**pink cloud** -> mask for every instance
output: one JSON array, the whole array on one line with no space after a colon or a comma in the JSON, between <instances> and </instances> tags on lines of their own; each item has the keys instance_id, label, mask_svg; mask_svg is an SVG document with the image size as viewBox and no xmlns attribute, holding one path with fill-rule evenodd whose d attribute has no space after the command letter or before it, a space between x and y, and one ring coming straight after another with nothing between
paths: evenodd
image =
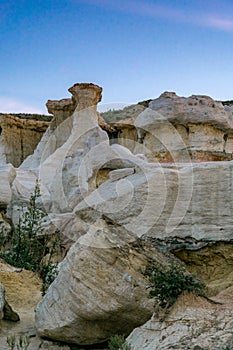
<instances>
[{"instance_id":1,"label":"pink cloud","mask_svg":"<svg viewBox=\"0 0 233 350\"><path fill-rule=\"evenodd\" d=\"M227 31L233 31L233 20L231 19L222 18L213 16L209 16L208 18L207 16L207 23L206 21L207 26L222 30Z\"/></svg>"}]
</instances>

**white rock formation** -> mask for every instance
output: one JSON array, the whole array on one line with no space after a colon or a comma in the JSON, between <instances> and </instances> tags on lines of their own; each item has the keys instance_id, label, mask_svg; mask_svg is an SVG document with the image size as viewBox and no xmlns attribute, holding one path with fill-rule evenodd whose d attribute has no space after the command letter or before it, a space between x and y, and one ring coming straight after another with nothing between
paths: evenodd
<instances>
[{"instance_id":1,"label":"white rock formation","mask_svg":"<svg viewBox=\"0 0 233 350\"><path fill-rule=\"evenodd\" d=\"M203 152L232 154L233 134L232 109L226 111L223 106L206 97L193 97L186 99L168 93L151 102L150 107L138 116L135 122L142 144L136 144L134 149L141 155L136 157L126 148L118 144L109 145L108 134L100 128L96 107L101 98L101 88L92 84L76 84L68 90L72 93L72 98L58 101L48 101L47 105L54 118L33 155L26 159L17 171L12 186L12 196L3 200L4 205L9 204L15 222L17 207L27 204L38 176L41 186L42 202L50 220L47 230L59 229L67 238L67 242L74 243L62 265L58 276L37 309L36 323L39 334L52 339L83 344L100 343L116 333L126 333L151 318L153 301L148 299L147 282L141 272L149 262L159 259L166 264L167 260L156 248L149 248L147 244L137 241L143 236L149 245L158 244L165 249L177 247L180 243L196 248L218 241L231 243L233 239L232 231L233 221L232 173L233 161L192 163L190 152ZM169 160L168 153L173 160L172 164L147 163L147 157L152 160L164 153L164 160ZM10 190L9 171L2 186ZM197 161L203 154L198 153Z\"/></svg>"}]
</instances>

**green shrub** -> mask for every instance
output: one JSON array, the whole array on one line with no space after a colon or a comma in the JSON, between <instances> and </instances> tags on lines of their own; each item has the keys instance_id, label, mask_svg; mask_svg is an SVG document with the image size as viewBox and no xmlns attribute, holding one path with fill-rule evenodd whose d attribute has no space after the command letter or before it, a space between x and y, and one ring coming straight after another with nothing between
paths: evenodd
<instances>
[{"instance_id":1,"label":"green shrub","mask_svg":"<svg viewBox=\"0 0 233 350\"><path fill-rule=\"evenodd\" d=\"M170 264L172 265L167 266L157 265L147 266L144 275L149 277L150 285L151 289L150 296L156 298L159 303L160 307L169 307L174 304L177 299L179 295L186 291L195 293L197 295L204 295L205 286L196 276L191 274L186 271L184 267L174 263Z\"/></svg>"},{"instance_id":2,"label":"green shrub","mask_svg":"<svg viewBox=\"0 0 233 350\"><path fill-rule=\"evenodd\" d=\"M17 349L18 350L27 350L29 345L30 345L30 340L29 336L24 336L20 335L18 339L17 339L15 335L11 335L7 337L7 343L11 350Z\"/></svg>"},{"instance_id":3,"label":"green shrub","mask_svg":"<svg viewBox=\"0 0 233 350\"><path fill-rule=\"evenodd\" d=\"M43 264L40 271L40 276L42 279L43 283L41 288L41 292L43 296L45 295L47 290L58 274L58 263L54 263L50 262L46 264Z\"/></svg>"},{"instance_id":4,"label":"green shrub","mask_svg":"<svg viewBox=\"0 0 233 350\"><path fill-rule=\"evenodd\" d=\"M46 214L39 206L40 192L39 182L36 181L34 192L31 194L29 204L27 208L23 208L21 211L18 224L14 230L11 242L10 241L11 248L0 254L6 261L8 263L16 267L20 267L31 271L38 272L43 282L41 293L44 295L48 287L57 275L57 263L54 263L53 258L58 251L60 244L60 233L56 232L55 237L49 234L45 234L43 231L43 220Z\"/></svg>"},{"instance_id":5,"label":"green shrub","mask_svg":"<svg viewBox=\"0 0 233 350\"><path fill-rule=\"evenodd\" d=\"M111 337L108 343L109 349L110 350L132 350L132 347L128 344L123 335L115 335Z\"/></svg>"}]
</instances>

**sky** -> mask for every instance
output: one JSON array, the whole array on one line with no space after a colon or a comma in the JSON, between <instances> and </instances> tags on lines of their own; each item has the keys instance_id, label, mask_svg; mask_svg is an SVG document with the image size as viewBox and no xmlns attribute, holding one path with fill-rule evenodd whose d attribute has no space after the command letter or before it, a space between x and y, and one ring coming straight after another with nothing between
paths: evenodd
<instances>
[{"instance_id":1,"label":"sky","mask_svg":"<svg viewBox=\"0 0 233 350\"><path fill-rule=\"evenodd\" d=\"M0 0L0 112L46 113L45 103L49 99L60 99L71 96L67 89L77 82L92 82L103 87L103 105L129 104L152 98L157 98L163 91L174 91L181 96L196 94L208 95L218 100L233 99L233 0L227 0L153 0L5 0Z\"/></svg>"}]
</instances>

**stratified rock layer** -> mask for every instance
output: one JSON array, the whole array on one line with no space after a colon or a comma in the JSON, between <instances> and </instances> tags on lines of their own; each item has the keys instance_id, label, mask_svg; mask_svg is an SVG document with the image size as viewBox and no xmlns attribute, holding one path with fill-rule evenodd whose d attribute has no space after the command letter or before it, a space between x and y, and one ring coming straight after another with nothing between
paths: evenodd
<instances>
[{"instance_id":1,"label":"stratified rock layer","mask_svg":"<svg viewBox=\"0 0 233 350\"><path fill-rule=\"evenodd\" d=\"M147 245L140 242L124 243L131 238L129 233L121 228L113 227L102 220L77 242L71 248L67 256L63 262L58 276L37 308L36 313L36 327L41 336L78 344L93 344L102 342L115 334L127 334L138 325L143 323L152 315L154 301L148 298L147 281L142 273L149 261L159 261L165 265L168 260L156 249L152 249Z\"/></svg>"},{"instance_id":2,"label":"stratified rock layer","mask_svg":"<svg viewBox=\"0 0 233 350\"><path fill-rule=\"evenodd\" d=\"M43 134L49 125L49 121L31 119L27 118L19 117L7 114L0 114L0 164L9 163L16 167L20 165L26 157L33 153Z\"/></svg>"},{"instance_id":3,"label":"stratified rock layer","mask_svg":"<svg viewBox=\"0 0 233 350\"><path fill-rule=\"evenodd\" d=\"M133 153L144 153L151 162L170 162L185 161L189 158L196 162L231 160L233 151L233 108L216 101L207 96L198 95L194 95L187 98L178 96L172 92L164 92L159 98L152 100L144 105L139 104L128 107L120 111L112 112L113 122L107 113L103 114L115 131L109 133L114 142L128 147ZM138 142L142 144L140 152ZM120 120L121 114L123 120ZM117 121L113 120L117 117Z\"/></svg>"}]
</instances>

